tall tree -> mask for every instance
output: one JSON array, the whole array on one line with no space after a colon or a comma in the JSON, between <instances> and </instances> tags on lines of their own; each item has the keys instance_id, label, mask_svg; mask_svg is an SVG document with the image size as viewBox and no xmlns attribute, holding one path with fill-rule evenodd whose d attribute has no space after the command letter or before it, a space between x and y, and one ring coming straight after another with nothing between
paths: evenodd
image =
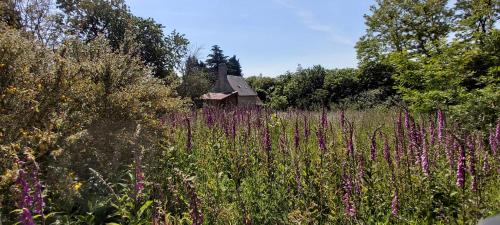
<instances>
[{"instance_id":1,"label":"tall tree","mask_svg":"<svg viewBox=\"0 0 500 225\"><path fill-rule=\"evenodd\" d=\"M500 16L500 1L496 0L458 0L455 4L455 8L456 14L455 16L458 21L456 29L458 37L466 41L471 40L477 40L482 44L484 37L488 34L495 28L495 24L498 20Z\"/></svg>"},{"instance_id":2,"label":"tall tree","mask_svg":"<svg viewBox=\"0 0 500 225\"><path fill-rule=\"evenodd\" d=\"M447 8L447 0L417 0L413 1L401 0L377 0L375 5L370 8L371 15L365 15L365 23L367 27L367 33L360 40L357 44L358 57L362 60L368 60L379 59L387 54L395 52L399 53L406 51L412 54L421 55L429 55L430 51L439 50L439 41L446 37L450 31L450 27L453 14L451 9Z\"/></svg>"},{"instance_id":3,"label":"tall tree","mask_svg":"<svg viewBox=\"0 0 500 225\"><path fill-rule=\"evenodd\" d=\"M239 61L240 60L236 58L236 55L234 55L228 60L227 64L228 70L228 74L238 76L242 76L242 71L241 66Z\"/></svg>"},{"instance_id":4,"label":"tall tree","mask_svg":"<svg viewBox=\"0 0 500 225\"><path fill-rule=\"evenodd\" d=\"M201 106L201 102L199 97L209 91L211 84L209 78L209 74L205 64L201 61L193 54L193 55L188 56L184 64L184 68L182 70L183 74L182 78L182 82L177 89L179 94L184 97L189 97L196 105Z\"/></svg>"},{"instance_id":5,"label":"tall tree","mask_svg":"<svg viewBox=\"0 0 500 225\"><path fill-rule=\"evenodd\" d=\"M226 57L223 53L223 50L218 45L214 45L211 49L211 53L208 55L208 59L206 61L207 66L213 71L211 72L216 72L218 69L218 65L222 63L227 63L227 55Z\"/></svg>"},{"instance_id":6,"label":"tall tree","mask_svg":"<svg viewBox=\"0 0 500 225\"><path fill-rule=\"evenodd\" d=\"M69 32L87 41L91 41L100 35L104 35L114 50L117 50L129 44L125 42L128 36L132 36L131 40L139 46L137 50L139 55L145 64L153 68L153 74L159 78L164 78L172 76L176 67L180 65L182 58L186 55L187 51L188 40L181 34L174 31L168 35L163 34L163 26L157 23L152 19L144 19L131 14L128 7L123 0L57 0L57 5L59 9L65 13L67 22L69 25Z\"/></svg>"}]
</instances>

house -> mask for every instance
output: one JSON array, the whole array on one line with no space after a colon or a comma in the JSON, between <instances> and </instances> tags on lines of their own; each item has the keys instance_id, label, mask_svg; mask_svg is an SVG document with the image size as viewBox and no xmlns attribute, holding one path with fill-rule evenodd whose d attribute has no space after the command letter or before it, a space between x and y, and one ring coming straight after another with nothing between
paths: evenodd
<instances>
[{"instance_id":1,"label":"house","mask_svg":"<svg viewBox=\"0 0 500 225\"><path fill-rule=\"evenodd\" d=\"M223 63L218 65L218 72L217 79L214 85L211 89L209 93L204 94L201 98L205 105L220 106L243 106L262 105L262 102L259 98L257 94L248 84L243 77L239 76L227 75L227 66Z\"/></svg>"}]
</instances>

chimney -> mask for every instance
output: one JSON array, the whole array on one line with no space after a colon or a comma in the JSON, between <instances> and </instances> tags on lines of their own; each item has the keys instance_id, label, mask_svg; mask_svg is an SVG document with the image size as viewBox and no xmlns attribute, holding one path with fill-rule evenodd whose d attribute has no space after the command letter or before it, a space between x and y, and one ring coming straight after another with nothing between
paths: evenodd
<instances>
[{"instance_id":1,"label":"chimney","mask_svg":"<svg viewBox=\"0 0 500 225\"><path fill-rule=\"evenodd\" d=\"M227 83L227 67L225 63L222 63L218 64L218 71L217 80L215 86L215 90L218 92L227 92L226 89L227 89L225 84Z\"/></svg>"},{"instance_id":2,"label":"chimney","mask_svg":"<svg viewBox=\"0 0 500 225\"><path fill-rule=\"evenodd\" d=\"M222 79L226 79L228 69L227 68L226 64L224 63L220 63L218 66L218 79L221 79L222 82Z\"/></svg>"}]
</instances>

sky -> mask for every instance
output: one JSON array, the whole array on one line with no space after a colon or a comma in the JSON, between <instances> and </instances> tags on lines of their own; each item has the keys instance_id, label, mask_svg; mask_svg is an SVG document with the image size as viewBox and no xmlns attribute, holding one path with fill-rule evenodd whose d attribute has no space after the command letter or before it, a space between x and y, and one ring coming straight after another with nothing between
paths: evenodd
<instances>
[{"instance_id":1,"label":"sky","mask_svg":"<svg viewBox=\"0 0 500 225\"><path fill-rule=\"evenodd\" d=\"M363 15L369 13L369 7L375 0L222 0L126 0L133 14L147 18L149 17L164 25L166 34L174 30L186 35L190 42L190 51L195 52L200 59L205 60L212 45L219 45L227 56L235 55L239 58L245 76L259 75L270 76L276 76L289 71L295 71L299 63L304 68L316 65L321 65L327 68L336 68L357 67L356 52L354 46L356 42L365 32L365 28Z\"/></svg>"}]
</instances>

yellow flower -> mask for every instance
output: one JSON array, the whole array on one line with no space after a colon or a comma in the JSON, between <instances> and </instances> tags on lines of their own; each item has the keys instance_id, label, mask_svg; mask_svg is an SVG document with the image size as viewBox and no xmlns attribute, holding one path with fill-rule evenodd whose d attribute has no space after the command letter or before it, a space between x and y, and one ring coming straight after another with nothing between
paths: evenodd
<instances>
[{"instance_id":1,"label":"yellow flower","mask_svg":"<svg viewBox=\"0 0 500 225\"><path fill-rule=\"evenodd\" d=\"M72 189L76 191L79 191L82 185L82 183L80 182L76 182L72 184Z\"/></svg>"},{"instance_id":2,"label":"yellow flower","mask_svg":"<svg viewBox=\"0 0 500 225\"><path fill-rule=\"evenodd\" d=\"M16 92L17 90L18 89L14 86L9 86L7 89L7 93L12 94Z\"/></svg>"}]
</instances>

